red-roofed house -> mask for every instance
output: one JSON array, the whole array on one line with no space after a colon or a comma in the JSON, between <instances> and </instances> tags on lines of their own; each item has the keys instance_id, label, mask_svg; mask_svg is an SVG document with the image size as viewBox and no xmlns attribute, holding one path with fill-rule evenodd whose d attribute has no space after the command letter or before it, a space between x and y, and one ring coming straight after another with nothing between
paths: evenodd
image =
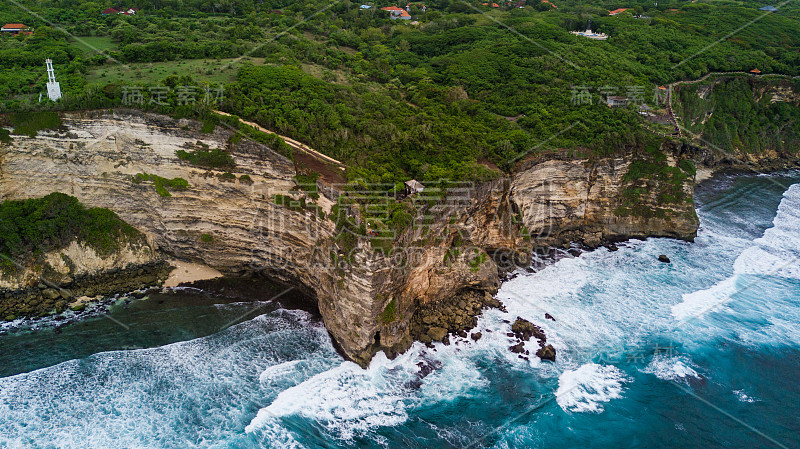
<instances>
[{"instance_id":1,"label":"red-roofed house","mask_svg":"<svg viewBox=\"0 0 800 449\"><path fill-rule=\"evenodd\" d=\"M545 3L550 5L551 6L556 9L558 9L558 7L550 1L548 0L542 0L541 3Z\"/></svg>"},{"instance_id":2,"label":"red-roofed house","mask_svg":"<svg viewBox=\"0 0 800 449\"><path fill-rule=\"evenodd\" d=\"M757 74L763 73L759 70L760 69L755 68L751 70L750 73Z\"/></svg>"},{"instance_id":3,"label":"red-roofed house","mask_svg":"<svg viewBox=\"0 0 800 449\"><path fill-rule=\"evenodd\" d=\"M621 8L610 11L609 10L609 15L612 16L618 15L619 14L627 10L627 8Z\"/></svg>"},{"instance_id":4,"label":"red-roofed house","mask_svg":"<svg viewBox=\"0 0 800 449\"><path fill-rule=\"evenodd\" d=\"M131 15L136 15L140 8L128 8L120 7L118 8L108 8L102 11L100 15L110 15L114 14Z\"/></svg>"},{"instance_id":5,"label":"red-roofed house","mask_svg":"<svg viewBox=\"0 0 800 449\"><path fill-rule=\"evenodd\" d=\"M411 18L410 14L403 9L395 6L388 7L384 7L380 10L388 11L390 15L390 19L394 20L398 19L405 20L410 20Z\"/></svg>"},{"instance_id":6,"label":"red-roofed house","mask_svg":"<svg viewBox=\"0 0 800 449\"><path fill-rule=\"evenodd\" d=\"M11 23L5 25L0 28L0 32L4 33L8 33L13 35L24 34L31 34L29 27L23 24L19 23Z\"/></svg>"}]
</instances>

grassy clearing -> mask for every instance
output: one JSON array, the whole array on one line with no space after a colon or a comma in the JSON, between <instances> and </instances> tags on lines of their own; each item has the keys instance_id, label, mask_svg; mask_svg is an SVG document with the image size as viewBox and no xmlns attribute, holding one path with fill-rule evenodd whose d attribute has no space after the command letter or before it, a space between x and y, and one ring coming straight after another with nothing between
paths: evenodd
<instances>
[{"instance_id":1,"label":"grassy clearing","mask_svg":"<svg viewBox=\"0 0 800 449\"><path fill-rule=\"evenodd\" d=\"M243 58L241 59L202 59L151 63L111 64L92 69L87 76L87 81L90 86L104 86L109 84L128 85L155 85L168 76L174 74L181 76L189 75L197 82L205 81L213 84L235 82L236 75L240 67L247 61L259 66L263 64L263 58Z\"/></svg>"},{"instance_id":2,"label":"grassy clearing","mask_svg":"<svg viewBox=\"0 0 800 449\"><path fill-rule=\"evenodd\" d=\"M346 73L341 70L332 70L328 69L323 66L315 64L304 63L300 65L303 71L306 73L324 81L340 84L350 84Z\"/></svg>"},{"instance_id":3,"label":"grassy clearing","mask_svg":"<svg viewBox=\"0 0 800 449\"><path fill-rule=\"evenodd\" d=\"M84 37L76 38L70 45L81 50L87 54L94 54L111 51L116 49L117 45L110 37L104 36L92 36L88 37Z\"/></svg>"}]
</instances>

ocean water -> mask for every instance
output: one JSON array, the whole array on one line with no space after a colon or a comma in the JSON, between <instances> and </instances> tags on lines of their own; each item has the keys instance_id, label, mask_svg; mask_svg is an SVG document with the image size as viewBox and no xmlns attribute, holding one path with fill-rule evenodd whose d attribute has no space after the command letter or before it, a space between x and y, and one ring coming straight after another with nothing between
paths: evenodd
<instances>
[{"instance_id":1,"label":"ocean water","mask_svg":"<svg viewBox=\"0 0 800 449\"><path fill-rule=\"evenodd\" d=\"M58 333L43 331L0 335L0 448L213 448L456 447L517 448L637 447L734 448L800 447L800 183L800 176L793 174L765 176L723 176L701 185L696 194L701 228L694 244L661 238L627 242L614 252L603 248L553 262L535 273L521 273L504 284L498 295L509 311L488 310L477 324L484 337L476 342L455 338L450 346L417 344L393 361L379 353L366 370L338 356L317 316L272 303L253 303L210 297L194 303L189 291L143 301L110 314L131 329L104 318L68 326ZM558 352L556 363L522 359L508 350L513 341L505 335L518 315L541 326ZM658 254L668 254L671 264L657 262Z\"/></svg>"}]
</instances>

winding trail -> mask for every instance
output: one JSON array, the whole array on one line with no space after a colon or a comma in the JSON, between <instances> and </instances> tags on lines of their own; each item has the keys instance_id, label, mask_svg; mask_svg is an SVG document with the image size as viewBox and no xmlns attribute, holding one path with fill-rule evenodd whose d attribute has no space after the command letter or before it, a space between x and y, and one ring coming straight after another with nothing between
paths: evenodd
<instances>
[{"instance_id":1,"label":"winding trail","mask_svg":"<svg viewBox=\"0 0 800 449\"><path fill-rule=\"evenodd\" d=\"M676 134L672 137L682 137L684 131L696 140L700 137L688 131L685 127L681 127L678 123L678 119L672 107L672 94L674 87L681 85L687 85L699 83L704 81L710 77L723 76L749 76L757 78L772 77L791 79L798 79L800 76L793 76L769 73L765 74L758 74L750 72L740 71L733 71L729 72L710 72L700 78L693 80L684 80L678 81L668 84L667 91L667 109ZM655 133L662 134L655 131L650 131Z\"/></svg>"},{"instance_id":2,"label":"winding trail","mask_svg":"<svg viewBox=\"0 0 800 449\"><path fill-rule=\"evenodd\" d=\"M285 136L276 133L261 126L256 123L244 120L239 118L240 122L252 127L262 132L276 135L284 140L293 150L297 150L304 153L325 161L326 162L334 164L342 170L346 170L346 165L339 161L321 153L300 142ZM232 114L216 110L211 112L225 116L232 116Z\"/></svg>"}]
</instances>

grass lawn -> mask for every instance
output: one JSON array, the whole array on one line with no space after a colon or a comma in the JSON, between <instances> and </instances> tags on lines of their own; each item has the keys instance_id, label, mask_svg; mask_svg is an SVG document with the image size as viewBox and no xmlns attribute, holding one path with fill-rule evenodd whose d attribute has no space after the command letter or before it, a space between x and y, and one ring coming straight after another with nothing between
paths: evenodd
<instances>
[{"instance_id":1,"label":"grass lawn","mask_svg":"<svg viewBox=\"0 0 800 449\"><path fill-rule=\"evenodd\" d=\"M95 53L106 52L116 48L116 43L113 42L110 37L104 36L97 36L93 37L79 37L74 40L71 45L84 51L84 53Z\"/></svg>"},{"instance_id":2,"label":"grass lawn","mask_svg":"<svg viewBox=\"0 0 800 449\"><path fill-rule=\"evenodd\" d=\"M264 58L243 58L241 59L203 59L148 63L137 63L125 64L109 63L103 66L91 69L87 76L88 84L94 86L104 86L109 84L130 85L155 85L171 74L184 75L191 75L195 81L206 81L213 84L230 82L235 80L239 67L247 61L257 65L263 64Z\"/></svg>"}]
</instances>

